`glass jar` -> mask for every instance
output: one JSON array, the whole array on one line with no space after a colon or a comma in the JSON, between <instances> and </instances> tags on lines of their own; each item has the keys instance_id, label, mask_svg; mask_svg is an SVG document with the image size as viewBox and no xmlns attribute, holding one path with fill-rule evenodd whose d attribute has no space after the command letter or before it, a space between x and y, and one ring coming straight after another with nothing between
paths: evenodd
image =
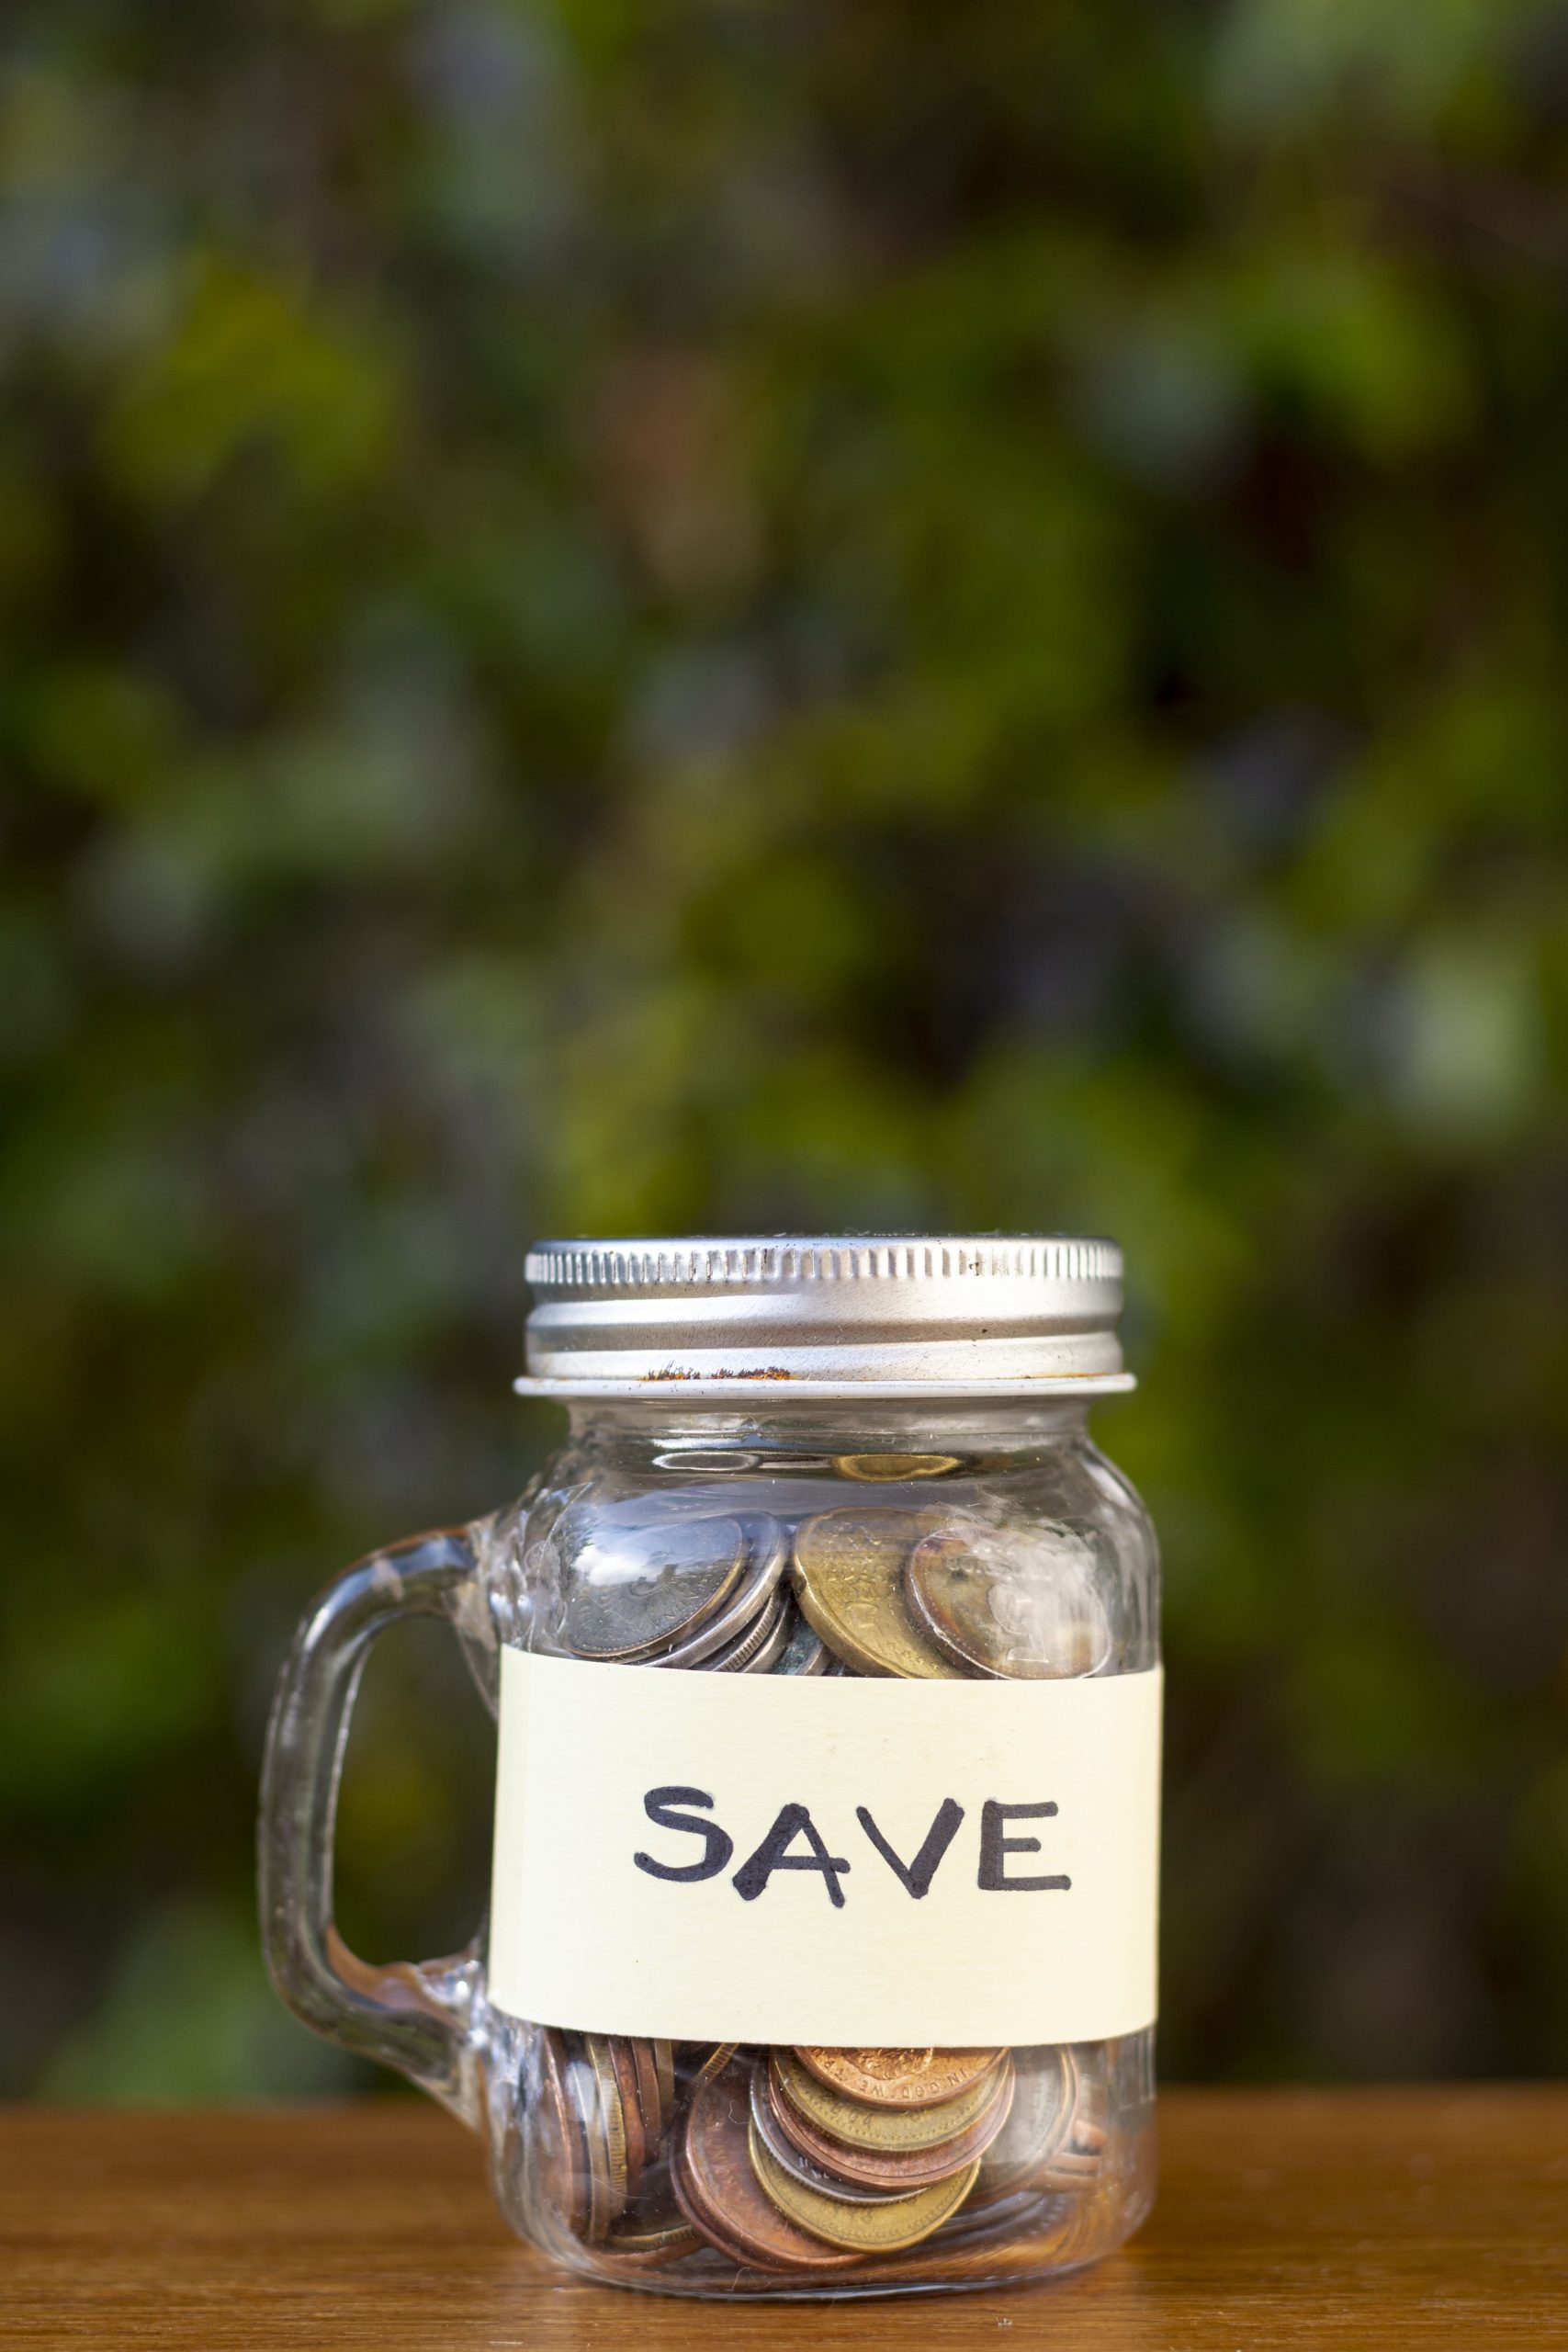
<instances>
[{"instance_id":1,"label":"glass jar","mask_svg":"<svg viewBox=\"0 0 1568 2352\"><path fill-rule=\"evenodd\" d=\"M1062 2272L1109 2253L1145 2217L1153 2193L1152 2064L1159 1676L1156 1542L1138 1496L1088 1436L1089 1403L1130 1385L1116 1343L1121 1255L1107 1242L991 1238L544 1244L528 1260L536 1297L523 1390L568 1406L571 1433L521 1500L488 1518L378 1552L331 1584L301 1624L276 1696L262 1802L262 1908L267 1959L281 1996L315 2029L399 2068L486 2135L497 2202L515 2230L577 2272L669 2293L811 2298L999 2283ZM332 1844L337 1779L359 1667L375 1634L411 1611L447 1618L501 1725L494 1882L488 1927L451 1960L373 1967L349 1954L332 1925Z\"/></svg>"}]
</instances>

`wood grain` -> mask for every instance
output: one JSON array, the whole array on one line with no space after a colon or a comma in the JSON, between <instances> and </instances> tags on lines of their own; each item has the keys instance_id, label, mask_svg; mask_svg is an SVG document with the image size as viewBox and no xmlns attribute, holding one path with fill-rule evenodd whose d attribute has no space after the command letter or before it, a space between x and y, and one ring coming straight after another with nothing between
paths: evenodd
<instances>
[{"instance_id":1,"label":"wood grain","mask_svg":"<svg viewBox=\"0 0 1568 2352\"><path fill-rule=\"evenodd\" d=\"M1155 2220L1122 2256L1061 2284L930 2300L716 2306L637 2296L567 2278L508 2236L490 2205L478 2145L438 2110L390 2102L310 2109L135 2114L29 2109L0 2114L0 2343L56 2347L191 2347L193 2352L375 2347L384 2352L605 2352L630 2340L652 2352L773 2352L805 2346L838 2352L996 2345L1064 2352L1295 2352L1295 2348L1568 2348L1568 2088L1334 2092L1168 2092L1162 2102L1163 2191Z\"/></svg>"}]
</instances>

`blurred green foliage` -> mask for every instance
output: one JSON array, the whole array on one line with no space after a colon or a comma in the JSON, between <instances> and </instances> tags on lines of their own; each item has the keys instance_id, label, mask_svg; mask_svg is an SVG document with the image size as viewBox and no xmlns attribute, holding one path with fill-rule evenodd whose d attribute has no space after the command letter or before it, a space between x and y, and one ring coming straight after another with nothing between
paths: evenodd
<instances>
[{"instance_id":1,"label":"blurred green foliage","mask_svg":"<svg viewBox=\"0 0 1568 2352\"><path fill-rule=\"evenodd\" d=\"M270 1999L249 1923L253 1782L271 1675L305 1595L340 1558L514 1492L552 1437L550 1415L511 1400L532 1233L970 1226L1113 1231L1129 1246L1137 1400L1100 1417L1166 1532L1171 1667L1165 2058L1176 2074L1528 2073L1568 2068L1568 669L1567 10L1502 0L1236 0L1203 6L615 6L615 0L12 1L0 29L0 1023L5 1491L0 2086L97 2098L242 2096L349 2079ZM367 1950L433 1950L461 1937L483 1882L485 1734L449 1663L414 1644L373 1675L350 1770L340 1870L344 1926Z\"/></svg>"}]
</instances>

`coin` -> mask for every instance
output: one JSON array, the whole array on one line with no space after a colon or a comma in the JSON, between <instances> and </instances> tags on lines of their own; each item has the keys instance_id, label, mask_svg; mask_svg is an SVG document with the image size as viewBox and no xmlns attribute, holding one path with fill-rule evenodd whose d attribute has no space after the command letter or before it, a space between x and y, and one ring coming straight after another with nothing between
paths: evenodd
<instances>
[{"instance_id":1,"label":"coin","mask_svg":"<svg viewBox=\"0 0 1568 2352\"><path fill-rule=\"evenodd\" d=\"M737 1521L722 1519L671 1521L633 1528L596 1527L571 1558L564 1575L566 1642L575 1656L602 1661L642 1659L712 1618L727 1597L739 1586L749 1546Z\"/></svg>"},{"instance_id":2,"label":"coin","mask_svg":"<svg viewBox=\"0 0 1568 2352\"><path fill-rule=\"evenodd\" d=\"M798 1604L813 1628L839 1657L867 1675L917 1679L953 1679L962 1671L925 1639L910 1615L904 1598L902 1566L914 1545L931 1525L923 1514L865 1508L835 1510L806 1521L795 1532L793 1577Z\"/></svg>"},{"instance_id":3,"label":"coin","mask_svg":"<svg viewBox=\"0 0 1568 2352\"><path fill-rule=\"evenodd\" d=\"M635 2086L635 2098L648 2160L657 2154L664 2130L665 2109L652 2041L642 2038L625 2038L620 2043L630 2061Z\"/></svg>"},{"instance_id":4,"label":"coin","mask_svg":"<svg viewBox=\"0 0 1568 2352\"><path fill-rule=\"evenodd\" d=\"M1100 2256L1127 2233L1126 2184L1112 2176L1074 2195L1042 2199L1042 2213L1054 2213L1048 2223L1043 2219L1032 2250L1037 2262L1046 2258L1056 2268L1086 2263Z\"/></svg>"},{"instance_id":5,"label":"coin","mask_svg":"<svg viewBox=\"0 0 1568 2352\"><path fill-rule=\"evenodd\" d=\"M1062 2247L1077 2243L1081 2228L1075 2211L1082 2199L1027 2195L1009 2205L976 2215L967 2202L926 2246L920 2267L922 2279L932 2285L982 2284L1026 2278L1060 2267ZM896 2259L864 2262L855 2272L856 2289L908 2279L908 2266Z\"/></svg>"},{"instance_id":6,"label":"coin","mask_svg":"<svg viewBox=\"0 0 1568 2352\"><path fill-rule=\"evenodd\" d=\"M797 1622L798 1614L787 1588L780 1588L778 1604L772 1616L768 1632L762 1644L748 1661L744 1670L750 1673L769 1673L779 1670L793 1625Z\"/></svg>"},{"instance_id":7,"label":"coin","mask_svg":"<svg viewBox=\"0 0 1568 2352\"><path fill-rule=\"evenodd\" d=\"M1035 2171L1050 2158L1066 2139L1077 2094L1077 2075L1070 2050L1061 2047L1014 2053L1015 2092L1007 2123L987 2150L975 2199L989 2201L1028 2184Z\"/></svg>"},{"instance_id":8,"label":"coin","mask_svg":"<svg viewBox=\"0 0 1568 2352\"><path fill-rule=\"evenodd\" d=\"M663 2266L698 2249L702 2243L699 2233L676 2207L669 2207L645 2221L634 2215L626 2217L614 2225L605 2242L606 2250L624 2259L649 2267Z\"/></svg>"},{"instance_id":9,"label":"coin","mask_svg":"<svg viewBox=\"0 0 1568 2352\"><path fill-rule=\"evenodd\" d=\"M829 1669L830 1654L822 1640L800 1613L797 1603L792 1599L789 1604L789 1623L784 1646L772 1670L784 1674L818 1677Z\"/></svg>"},{"instance_id":10,"label":"coin","mask_svg":"<svg viewBox=\"0 0 1568 2352\"><path fill-rule=\"evenodd\" d=\"M928 2149L874 2150L854 2146L821 2130L781 2096L769 2075L769 2099L782 2135L807 2159L837 2180L869 2189L908 2193L945 2177L983 2154L1004 2128L1014 2092L1011 2070L1002 2070L993 2098L969 2125Z\"/></svg>"},{"instance_id":11,"label":"coin","mask_svg":"<svg viewBox=\"0 0 1568 2352\"><path fill-rule=\"evenodd\" d=\"M595 2240L602 2238L625 2205L626 2197L626 2142L615 2077L606 2057L601 2062L585 2043L581 2050L569 2056L565 2077L582 2128L589 2172L590 2211L585 2235Z\"/></svg>"},{"instance_id":12,"label":"coin","mask_svg":"<svg viewBox=\"0 0 1568 2352\"><path fill-rule=\"evenodd\" d=\"M1096 2179L1102 2168L1107 2143L1105 2083L1099 2069L1087 2059L1076 2064L1075 2094L1065 2132L1056 2146L1046 2153L1045 2160L1031 2173L1030 2185L1037 2189L1078 2189Z\"/></svg>"},{"instance_id":13,"label":"coin","mask_svg":"<svg viewBox=\"0 0 1568 2352\"><path fill-rule=\"evenodd\" d=\"M842 1476L854 1480L879 1483L942 1476L961 1466L961 1458L946 1454L885 1453L864 1453L833 1456L833 1468Z\"/></svg>"},{"instance_id":14,"label":"coin","mask_svg":"<svg viewBox=\"0 0 1568 2352\"><path fill-rule=\"evenodd\" d=\"M1054 2206L1065 2211L1069 2201L1066 2198L1044 2199L1032 2189L1017 2190L1003 2199L978 2204L978 2183L963 2208L943 2228L941 2243L945 2253L1015 2238L1030 2228L1037 2232L1061 2219L1061 2211L1048 2212L1046 2209Z\"/></svg>"},{"instance_id":15,"label":"coin","mask_svg":"<svg viewBox=\"0 0 1568 2352\"><path fill-rule=\"evenodd\" d=\"M582 2130L568 2079L569 2053L560 2034L547 2029L539 2035L537 2054L540 2086L539 2155L546 2203L559 2213L568 2233L579 2238L588 2231L591 2216L590 2177Z\"/></svg>"},{"instance_id":16,"label":"coin","mask_svg":"<svg viewBox=\"0 0 1568 2352\"><path fill-rule=\"evenodd\" d=\"M665 1652L648 1662L667 1668L686 1668L711 1662L736 1636L749 1629L772 1600L790 1555L787 1532L774 1520L758 1517L744 1527L745 1566L738 1581L725 1592L718 1606Z\"/></svg>"},{"instance_id":17,"label":"coin","mask_svg":"<svg viewBox=\"0 0 1568 2352\"><path fill-rule=\"evenodd\" d=\"M673 2115L676 2103L673 2044L671 2041L654 2038L646 2046L650 2052L658 2091L660 2128L667 2128Z\"/></svg>"},{"instance_id":18,"label":"coin","mask_svg":"<svg viewBox=\"0 0 1568 2352\"><path fill-rule=\"evenodd\" d=\"M1047 2270L1054 2273L1091 2261L1108 2251L1128 2233L1124 2183L1072 2195L1031 2193L1018 2208L1010 2203L1004 2222L998 2219L999 2209L980 2213L970 2230L970 2208L966 2207L943 2234L942 2255L934 2245L929 2256L932 2271L947 2281L979 2283L989 2278L1021 2278Z\"/></svg>"},{"instance_id":19,"label":"coin","mask_svg":"<svg viewBox=\"0 0 1568 2352\"><path fill-rule=\"evenodd\" d=\"M784 2128L766 2069L758 2064L752 2071L750 2092L751 2127L779 2165L805 2185L850 2201L877 2202L900 2198L909 2193L909 2185L902 2182L891 2187L876 2187L844 2179L801 2149Z\"/></svg>"},{"instance_id":20,"label":"coin","mask_svg":"<svg viewBox=\"0 0 1568 2352\"><path fill-rule=\"evenodd\" d=\"M749 2148L749 2061L732 2064L696 2090L676 2142L671 2175L677 2199L685 2217L714 2245L744 2266L772 2271L814 2270L848 2265L853 2254L836 2251L792 2222L763 2189L753 2167Z\"/></svg>"},{"instance_id":21,"label":"coin","mask_svg":"<svg viewBox=\"0 0 1568 2352\"><path fill-rule=\"evenodd\" d=\"M694 2063L692 2073L692 2086L694 2090L723 2072L736 2054L739 2045L733 2042L724 2042L712 2045L688 2045L703 2051L704 2054Z\"/></svg>"},{"instance_id":22,"label":"coin","mask_svg":"<svg viewBox=\"0 0 1568 2352\"><path fill-rule=\"evenodd\" d=\"M998 1678L1052 1679L1090 1675L1105 1664L1113 1647L1109 1614L1094 1581L1095 1556L1088 1544L1069 1529L1051 1526L1029 1531L977 1527L948 1528L923 1536L909 1554L905 1580L912 1616L940 1651L958 1665Z\"/></svg>"},{"instance_id":23,"label":"coin","mask_svg":"<svg viewBox=\"0 0 1568 2352\"><path fill-rule=\"evenodd\" d=\"M873 2108L845 2098L818 2082L787 2049L774 2049L771 2058L775 2088L784 2101L822 2132L852 2146L883 2152L931 2149L971 2125L987 2108L1011 2065L1008 2057L964 2092L940 2106L917 2109Z\"/></svg>"},{"instance_id":24,"label":"coin","mask_svg":"<svg viewBox=\"0 0 1568 2352\"><path fill-rule=\"evenodd\" d=\"M821 2083L843 2096L877 2106L919 2108L939 2105L960 2095L993 2071L1003 2053L1000 2049L953 2050L928 2048L839 2049L796 2045L795 2056Z\"/></svg>"},{"instance_id":25,"label":"coin","mask_svg":"<svg viewBox=\"0 0 1568 2352\"><path fill-rule=\"evenodd\" d=\"M787 1593L776 1592L739 1635L703 1662L709 1670L732 1672L768 1671L782 1647L787 1632L786 1612Z\"/></svg>"},{"instance_id":26,"label":"coin","mask_svg":"<svg viewBox=\"0 0 1568 2352\"><path fill-rule=\"evenodd\" d=\"M626 2178L626 2202L634 2202L639 2193L648 2151L636 2065L630 2041L618 2036L605 2039L604 2051L614 2074L625 2138Z\"/></svg>"},{"instance_id":27,"label":"coin","mask_svg":"<svg viewBox=\"0 0 1568 2352\"><path fill-rule=\"evenodd\" d=\"M978 2163L910 2196L875 2203L848 2201L801 2183L777 2163L753 2127L748 2143L753 2171L768 2197L789 2219L830 2245L863 2256L908 2249L931 2234L962 2205L978 2172Z\"/></svg>"}]
</instances>

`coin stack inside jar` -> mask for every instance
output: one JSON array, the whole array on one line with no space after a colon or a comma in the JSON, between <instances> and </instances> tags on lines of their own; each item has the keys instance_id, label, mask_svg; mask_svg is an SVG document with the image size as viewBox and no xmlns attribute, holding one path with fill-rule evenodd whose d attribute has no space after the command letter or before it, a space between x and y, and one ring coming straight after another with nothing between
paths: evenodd
<instances>
[{"instance_id":1,"label":"coin stack inside jar","mask_svg":"<svg viewBox=\"0 0 1568 2352\"><path fill-rule=\"evenodd\" d=\"M934 2239L953 2275L1012 2257L1068 2260L1092 2235L1091 2199L1106 2157L1106 2077L1100 2050L738 2048L546 2032L540 2074L552 2203L573 2234L639 2268L713 2255L762 2276L857 2267L868 2280L910 2248ZM566 1526L559 1538L561 1609L552 1645L580 1658L698 1670L934 1678L1062 1678L1113 1669L1113 1640L1091 1543L1066 1523L997 1524L986 1518L976 1489L940 1503L940 1483L970 1467L954 1454L861 1454L823 1460L841 1499L843 1480L901 1490L786 1516L751 1507L742 1487L718 1507Z\"/></svg>"}]
</instances>

